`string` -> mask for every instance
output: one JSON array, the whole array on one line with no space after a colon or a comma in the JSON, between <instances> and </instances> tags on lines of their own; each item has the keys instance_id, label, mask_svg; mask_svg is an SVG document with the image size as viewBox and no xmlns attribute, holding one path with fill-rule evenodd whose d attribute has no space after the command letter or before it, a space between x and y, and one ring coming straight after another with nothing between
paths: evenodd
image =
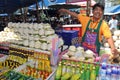
<instances>
[{"instance_id":1,"label":"string","mask_svg":"<svg viewBox=\"0 0 120 80\"><path fill-rule=\"evenodd\" d=\"M98 22L96 22L95 26L93 26L94 22L91 22L89 26L89 30L92 30L94 33L95 28L98 24Z\"/></svg>"}]
</instances>

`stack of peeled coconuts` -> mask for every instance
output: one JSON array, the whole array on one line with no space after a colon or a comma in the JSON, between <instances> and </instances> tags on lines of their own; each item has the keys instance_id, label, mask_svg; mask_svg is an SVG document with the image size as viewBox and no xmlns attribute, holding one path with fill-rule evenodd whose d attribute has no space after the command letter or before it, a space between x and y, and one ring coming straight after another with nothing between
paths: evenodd
<instances>
[{"instance_id":1,"label":"stack of peeled coconuts","mask_svg":"<svg viewBox=\"0 0 120 80\"><path fill-rule=\"evenodd\" d=\"M111 33L114 35L112 35L114 42L114 44L116 48L118 51L118 55L113 55L111 52L109 44L106 42L104 44L105 49L105 53L110 54L110 58L109 59L111 63L119 63L120 65L120 30L116 30Z\"/></svg>"},{"instance_id":2,"label":"stack of peeled coconuts","mask_svg":"<svg viewBox=\"0 0 120 80\"><path fill-rule=\"evenodd\" d=\"M55 35L55 31L52 28L50 24L46 23L17 23L9 22L7 27L4 28L4 31L0 32L0 42L3 41L7 41L15 45L17 45L30 48L38 49L46 51L50 51L52 47L52 42L53 38L57 38L59 39L59 43L58 45L59 47L63 45L64 43L64 42L61 37L60 39L56 33Z\"/></svg>"},{"instance_id":3,"label":"stack of peeled coconuts","mask_svg":"<svg viewBox=\"0 0 120 80\"><path fill-rule=\"evenodd\" d=\"M68 50L62 57L63 59L67 59L81 61L90 62L94 62L95 56L94 58L95 54L95 53L90 50L86 50L86 52L83 47L79 46L80 47L76 47L72 45L71 45Z\"/></svg>"}]
</instances>

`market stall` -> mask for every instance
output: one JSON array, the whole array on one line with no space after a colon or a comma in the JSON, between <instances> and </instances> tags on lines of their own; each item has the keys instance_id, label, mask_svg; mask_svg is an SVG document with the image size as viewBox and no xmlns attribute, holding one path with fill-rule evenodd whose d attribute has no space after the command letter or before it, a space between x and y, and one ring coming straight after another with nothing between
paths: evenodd
<instances>
[{"instance_id":1,"label":"market stall","mask_svg":"<svg viewBox=\"0 0 120 80\"><path fill-rule=\"evenodd\" d=\"M1 74L0 79L16 79L15 75L20 76L16 78L19 79L26 79L30 78L35 79L43 79L41 80L47 79L49 80L50 76L52 76L55 71L55 68L52 66L56 66L58 62L59 58L58 59L60 51L61 52L60 48L63 44L63 40L56 35L54 30L51 28L50 24L46 23L47 24L39 23L41 24L36 23L32 24L33 23L14 23L10 22L7 27L4 28L4 31L0 32L1 38L0 36L1 41L0 39L1 44L0 47L1 54L5 54L3 55L1 55L1 59L3 59L0 63L1 64L0 66L2 71ZM6 70L4 71L3 69L5 68ZM7 58L6 56L7 54Z\"/></svg>"},{"instance_id":2,"label":"market stall","mask_svg":"<svg viewBox=\"0 0 120 80\"><path fill-rule=\"evenodd\" d=\"M82 47L80 42L78 38L82 36L81 26L82 27L80 24L62 25L63 30L56 32L51 26L51 24L47 23L18 23L10 22L9 21L8 26L5 27L3 31L0 32L0 80L52 80L80 80L104 80L104 79L108 80L112 79L115 80L120 79L120 32L119 30L113 31L113 37L115 44L115 45L119 52L119 54L115 56L113 56L110 50L110 46L108 44L105 39L102 43L102 46L100 50L99 56L95 56L97 55L92 51L88 49L89 50L86 50ZM68 45L68 47L64 49L65 45Z\"/></svg>"}]
</instances>

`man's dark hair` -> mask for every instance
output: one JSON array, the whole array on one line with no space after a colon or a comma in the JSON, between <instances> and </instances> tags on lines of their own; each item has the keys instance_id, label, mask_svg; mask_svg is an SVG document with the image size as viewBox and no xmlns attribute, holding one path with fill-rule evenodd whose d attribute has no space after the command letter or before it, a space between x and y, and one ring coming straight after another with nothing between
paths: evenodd
<instances>
[{"instance_id":1,"label":"man's dark hair","mask_svg":"<svg viewBox=\"0 0 120 80\"><path fill-rule=\"evenodd\" d=\"M93 11L96 7L100 7L104 12L104 5L100 3L96 3L93 7Z\"/></svg>"}]
</instances>

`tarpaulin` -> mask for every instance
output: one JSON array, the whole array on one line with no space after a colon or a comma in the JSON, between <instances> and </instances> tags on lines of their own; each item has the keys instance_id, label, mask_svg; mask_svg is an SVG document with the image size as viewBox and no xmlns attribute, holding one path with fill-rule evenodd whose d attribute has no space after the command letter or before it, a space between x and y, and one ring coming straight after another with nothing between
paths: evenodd
<instances>
[{"instance_id":1,"label":"tarpaulin","mask_svg":"<svg viewBox=\"0 0 120 80\"><path fill-rule=\"evenodd\" d=\"M42 1L40 0L0 0L0 13L13 13L15 11L20 8L29 6L33 4L37 1Z\"/></svg>"}]
</instances>

